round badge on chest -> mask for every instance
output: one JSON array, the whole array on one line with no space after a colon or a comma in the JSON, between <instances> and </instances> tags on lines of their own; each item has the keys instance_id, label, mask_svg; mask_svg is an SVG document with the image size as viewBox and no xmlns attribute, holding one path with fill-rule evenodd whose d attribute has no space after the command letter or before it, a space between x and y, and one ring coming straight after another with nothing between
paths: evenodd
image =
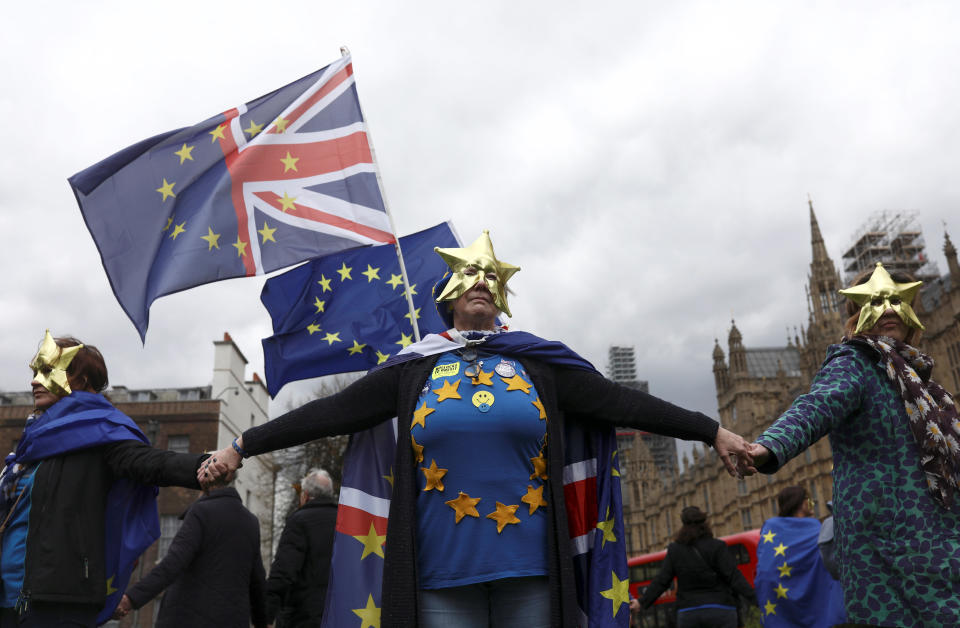
<instances>
[{"instance_id":1,"label":"round badge on chest","mask_svg":"<svg viewBox=\"0 0 960 628\"><path fill-rule=\"evenodd\" d=\"M501 360L495 367L495 372L502 377L508 378L512 377L516 374L516 370L513 362L505 360Z\"/></svg>"},{"instance_id":2,"label":"round badge on chest","mask_svg":"<svg viewBox=\"0 0 960 628\"><path fill-rule=\"evenodd\" d=\"M488 412L494 403L495 399L494 395L490 392L485 390L479 390L472 396L471 400L473 404L479 411L484 413Z\"/></svg>"}]
</instances>

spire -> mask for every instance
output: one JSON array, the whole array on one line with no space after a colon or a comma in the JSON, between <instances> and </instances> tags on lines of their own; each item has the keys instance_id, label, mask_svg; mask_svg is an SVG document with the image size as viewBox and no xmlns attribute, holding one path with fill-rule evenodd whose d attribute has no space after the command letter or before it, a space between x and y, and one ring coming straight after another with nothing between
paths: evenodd
<instances>
[{"instance_id":1,"label":"spire","mask_svg":"<svg viewBox=\"0 0 960 628\"><path fill-rule=\"evenodd\" d=\"M810 216L811 230L811 241L813 253L813 263L829 261L829 259L824 242L813 207L812 201L808 194L808 200Z\"/></svg>"},{"instance_id":2,"label":"spire","mask_svg":"<svg viewBox=\"0 0 960 628\"><path fill-rule=\"evenodd\" d=\"M953 286L960 286L960 261L958 261L958 255L957 250L950 239L949 235L946 230L946 224L944 224L944 236L945 240L943 248L943 251L946 258L951 278L951 282Z\"/></svg>"}]
</instances>

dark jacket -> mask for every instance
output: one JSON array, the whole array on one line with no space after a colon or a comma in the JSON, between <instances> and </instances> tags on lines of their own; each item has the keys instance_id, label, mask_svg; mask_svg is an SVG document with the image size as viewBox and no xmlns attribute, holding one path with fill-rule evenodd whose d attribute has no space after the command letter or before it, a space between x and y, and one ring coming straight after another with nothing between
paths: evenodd
<instances>
[{"instance_id":1,"label":"dark jacket","mask_svg":"<svg viewBox=\"0 0 960 628\"><path fill-rule=\"evenodd\" d=\"M714 538L700 537L691 546L674 542L670 544L659 572L644 592L640 600L641 608L649 608L663 592L669 588L673 578L677 577L677 608L681 609L710 604L715 604L738 607L734 593L756 606L756 598L753 589L739 570L725 542Z\"/></svg>"},{"instance_id":2,"label":"dark jacket","mask_svg":"<svg viewBox=\"0 0 960 628\"><path fill-rule=\"evenodd\" d=\"M288 517L280 539L267 583L267 620L272 623L280 608L284 608L285 626L319 625L324 608L337 515L337 504L332 498L321 495L307 502Z\"/></svg>"},{"instance_id":3,"label":"dark jacket","mask_svg":"<svg viewBox=\"0 0 960 628\"><path fill-rule=\"evenodd\" d=\"M553 367L534 359L519 359L533 381L547 415L547 443L563 443L563 421L569 419L600 427L624 426L713 444L719 425L703 414L686 410L640 391L621 386L594 372ZM315 400L264 425L249 429L243 435L244 448L251 456L330 435L361 431L397 415L401 426L409 425L423 385L439 356L435 355L374 371L333 396ZM394 487L388 520L381 613L381 628L416 626L419 614L416 533L417 476L409 428L400 430L397 444ZM547 546L551 599L551 626L576 626L580 623L563 488L563 448L547 447L550 513Z\"/></svg>"},{"instance_id":4,"label":"dark jacket","mask_svg":"<svg viewBox=\"0 0 960 628\"><path fill-rule=\"evenodd\" d=\"M215 626L226 628L247 628L251 622L258 627L266 625L264 594L265 575L260 552L259 520L244 507L235 488L228 487L213 490L198 499L186 512L182 526L172 541L166 556L142 579L126 591L134 608L139 608L166 588L156 623L157 628L185 628Z\"/></svg>"},{"instance_id":5,"label":"dark jacket","mask_svg":"<svg viewBox=\"0 0 960 628\"><path fill-rule=\"evenodd\" d=\"M206 455L182 454L155 449L137 440L117 442L42 460L37 469L32 490L24 569L23 598L32 601L103 605L106 598L107 580L104 563L105 497L116 477L126 477L148 485L175 485L198 489L196 470Z\"/></svg>"}]
</instances>

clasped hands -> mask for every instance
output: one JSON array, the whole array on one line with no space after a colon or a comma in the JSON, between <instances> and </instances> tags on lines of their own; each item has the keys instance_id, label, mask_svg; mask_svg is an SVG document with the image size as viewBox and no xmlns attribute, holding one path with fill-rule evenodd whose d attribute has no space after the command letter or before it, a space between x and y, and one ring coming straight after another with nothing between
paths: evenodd
<instances>
[{"instance_id":1,"label":"clasped hands","mask_svg":"<svg viewBox=\"0 0 960 628\"><path fill-rule=\"evenodd\" d=\"M729 474L734 477L740 478L757 473L757 466L761 466L766 463L769 458L770 453L768 449L758 443L748 443L744 438L721 427L718 431L713 445Z\"/></svg>"},{"instance_id":2,"label":"clasped hands","mask_svg":"<svg viewBox=\"0 0 960 628\"><path fill-rule=\"evenodd\" d=\"M197 472L197 479L202 488L206 488L219 480L232 474L242 466L242 457L232 446L228 446L220 450L214 452L203 462L199 466Z\"/></svg>"}]
</instances>

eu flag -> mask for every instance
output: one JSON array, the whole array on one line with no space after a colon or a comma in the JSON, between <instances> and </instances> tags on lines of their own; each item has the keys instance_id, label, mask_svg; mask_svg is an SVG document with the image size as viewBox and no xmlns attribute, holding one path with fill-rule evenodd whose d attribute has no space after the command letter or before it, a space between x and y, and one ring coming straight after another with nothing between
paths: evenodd
<instances>
[{"instance_id":1,"label":"eu flag","mask_svg":"<svg viewBox=\"0 0 960 628\"><path fill-rule=\"evenodd\" d=\"M762 527L758 555L755 588L764 626L768 628L809 627L828 627L845 621L842 592L839 581L834 580L823 565L818 546L820 523L816 518L790 517L774 517L767 520Z\"/></svg>"},{"instance_id":2,"label":"eu flag","mask_svg":"<svg viewBox=\"0 0 960 628\"><path fill-rule=\"evenodd\" d=\"M394 239L377 182L374 163L358 100L350 56L345 57L310 75L248 103L213 116L193 126L170 131L139 142L74 175L69 180L119 303L144 339L149 320L149 308L156 298L209 282L273 271L317 256L369 244L393 243Z\"/></svg>"},{"instance_id":3,"label":"eu flag","mask_svg":"<svg viewBox=\"0 0 960 628\"><path fill-rule=\"evenodd\" d=\"M337 373L364 371L380 364L414 341L411 317L405 296L395 246L391 244L363 248L319 258L266 281L260 298L272 318L274 335L263 340L264 365L269 393L273 396L288 382ZM400 239L420 333L443 332L446 327L436 310L432 295L432 287L445 273L447 265L434 251L434 247L461 247L450 225L446 222Z\"/></svg>"}]
</instances>

